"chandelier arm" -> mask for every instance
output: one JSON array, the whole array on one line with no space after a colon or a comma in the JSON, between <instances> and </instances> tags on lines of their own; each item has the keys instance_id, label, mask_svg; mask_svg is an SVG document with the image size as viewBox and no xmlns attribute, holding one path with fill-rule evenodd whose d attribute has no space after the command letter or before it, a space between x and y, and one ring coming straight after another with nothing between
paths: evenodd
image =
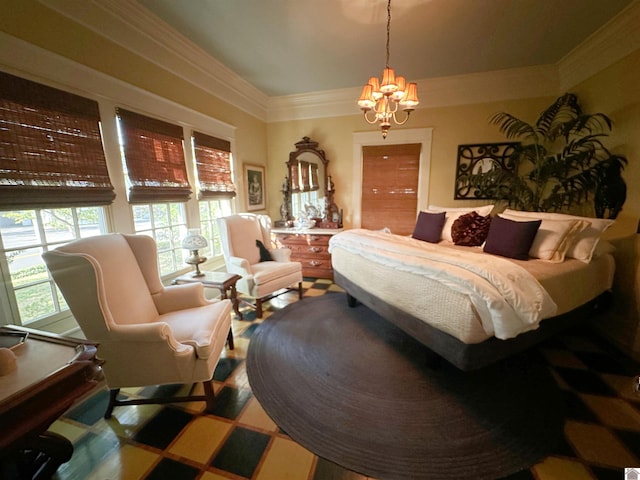
<instances>
[{"instance_id":1,"label":"chandelier arm","mask_svg":"<svg viewBox=\"0 0 640 480\"><path fill-rule=\"evenodd\" d=\"M396 115L397 111L393 113L393 117L394 123L396 123L398 125L404 125L408 120L411 112L409 111L405 111L405 113L406 115L404 120L400 122L400 121L397 120Z\"/></svg>"},{"instance_id":2,"label":"chandelier arm","mask_svg":"<svg viewBox=\"0 0 640 480\"><path fill-rule=\"evenodd\" d=\"M374 124L378 121L378 117L374 110L373 114L374 112L374 118L372 119L369 118L368 113L373 110L369 110L364 112L364 118L366 121L368 123L373 125Z\"/></svg>"}]
</instances>

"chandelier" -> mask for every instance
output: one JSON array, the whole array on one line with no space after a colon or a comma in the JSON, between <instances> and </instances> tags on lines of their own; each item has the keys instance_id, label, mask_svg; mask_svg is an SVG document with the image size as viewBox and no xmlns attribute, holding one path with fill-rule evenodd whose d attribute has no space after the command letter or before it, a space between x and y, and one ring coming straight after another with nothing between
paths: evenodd
<instances>
[{"instance_id":1,"label":"chandelier","mask_svg":"<svg viewBox=\"0 0 640 480\"><path fill-rule=\"evenodd\" d=\"M416 83L407 83L403 76L396 76L394 70L389 67L389 44L391 13L391 0L388 0L387 9L386 67L383 72L382 81L377 77L371 77L363 88L358 104L364 115L365 120L370 124L380 123L383 138L385 139L392 122L398 125L402 125L407 122L410 114L419 103ZM402 121L397 120L396 113L400 107L406 114ZM369 115L369 111L373 111L373 116Z\"/></svg>"}]
</instances>

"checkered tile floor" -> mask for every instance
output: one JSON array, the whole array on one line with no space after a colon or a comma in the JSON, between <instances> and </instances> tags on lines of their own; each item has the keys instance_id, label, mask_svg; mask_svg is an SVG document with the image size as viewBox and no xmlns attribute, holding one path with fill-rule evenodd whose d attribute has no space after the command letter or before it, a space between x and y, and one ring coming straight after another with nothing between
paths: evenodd
<instances>
[{"instance_id":1,"label":"checkered tile floor","mask_svg":"<svg viewBox=\"0 0 640 480\"><path fill-rule=\"evenodd\" d=\"M251 335L260 322L249 309L243 308L244 320L233 320L236 347L234 351L226 351L215 373L217 408L213 414L202 414L203 403L116 408L112 419L106 421L102 417L107 400L107 390L100 391L67 413L52 426L52 430L64 435L75 444L75 453L70 462L61 466L54 479L172 479L183 480L258 479L273 480L324 479L361 480L366 478L315 456L293 441L273 423L253 396L246 376L244 360ZM624 467L640 467L640 396L633 391L633 378L640 370L636 364L601 342L593 334L573 332L544 344L540 349L565 395L568 406L564 442L553 454L528 470L509 477L513 480L623 479ZM328 280L304 279L305 297L322 295L329 291L342 291ZM266 304L265 318L297 299L297 294L289 293ZM166 386L160 388L128 389L125 394L146 396L156 389L169 396L187 387Z\"/></svg>"}]
</instances>

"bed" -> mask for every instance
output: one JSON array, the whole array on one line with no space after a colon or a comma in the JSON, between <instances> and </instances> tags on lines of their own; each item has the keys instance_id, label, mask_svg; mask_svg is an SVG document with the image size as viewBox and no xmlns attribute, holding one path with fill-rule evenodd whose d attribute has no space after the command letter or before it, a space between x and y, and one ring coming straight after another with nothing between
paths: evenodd
<instances>
[{"instance_id":1,"label":"bed","mask_svg":"<svg viewBox=\"0 0 640 480\"><path fill-rule=\"evenodd\" d=\"M611 245L599 238L613 221L555 214L507 211L491 218L487 208L434 210L421 212L413 236L399 236L387 231L347 230L332 237L330 244L335 283L344 289L352 307L358 301L375 311L425 345L433 352L463 370L477 369L529 348L544 339L591 317L594 311L604 307L609 302L615 267ZM474 240L478 245L460 245L459 224L469 225L469 216L475 219L472 227L476 228L479 220L486 234ZM518 246L519 254L514 256L512 251L492 253L496 242L511 251L518 241L503 226L513 230L527 228L529 239ZM438 221L429 241L421 237L425 230L425 217L432 224L437 212Z\"/></svg>"}]
</instances>

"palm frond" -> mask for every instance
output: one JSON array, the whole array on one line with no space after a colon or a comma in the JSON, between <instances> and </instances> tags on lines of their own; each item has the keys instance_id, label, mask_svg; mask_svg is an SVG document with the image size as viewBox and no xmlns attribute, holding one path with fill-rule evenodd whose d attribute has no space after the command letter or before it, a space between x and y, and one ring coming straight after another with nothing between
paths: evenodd
<instances>
[{"instance_id":1,"label":"palm frond","mask_svg":"<svg viewBox=\"0 0 640 480\"><path fill-rule=\"evenodd\" d=\"M510 114L504 112L500 112L493 115L490 120L491 123L499 126L500 131L506 135L510 139L519 138L530 139L536 142L537 136L534 128L529 124Z\"/></svg>"},{"instance_id":2,"label":"palm frond","mask_svg":"<svg viewBox=\"0 0 640 480\"><path fill-rule=\"evenodd\" d=\"M566 93L558 98L541 114L536 123L535 127L537 132L544 138L553 138L559 131L563 130L563 123L566 123L566 119L559 121L561 117L560 113L564 111L566 116L570 113L569 118L574 118L581 114L581 110L577 102L577 98L574 94Z\"/></svg>"},{"instance_id":3,"label":"palm frond","mask_svg":"<svg viewBox=\"0 0 640 480\"><path fill-rule=\"evenodd\" d=\"M611 119L604 114L600 113L588 114L579 115L572 124L570 134L576 135L586 133L593 134L607 132L611 130L613 125Z\"/></svg>"},{"instance_id":4,"label":"palm frond","mask_svg":"<svg viewBox=\"0 0 640 480\"><path fill-rule=\"evenodd\" d=\"M583 112L575 94L565 93L544 111L533 126L507 113L495 114L491 120L509 138L519 138L523 141L516 146L510 160L517 167L511 176L500 176L495 173L490 186L499 200L506 200L509 205L518 208L541 211L570 211L573 206L584 202L593 203L596 214L615 216L621 209L626 197L626 184L620 175L628 159L618 155L612 155L603 142L613 124L610 118L602 113L588 114Z\"/></svg>"}]
</instances>

